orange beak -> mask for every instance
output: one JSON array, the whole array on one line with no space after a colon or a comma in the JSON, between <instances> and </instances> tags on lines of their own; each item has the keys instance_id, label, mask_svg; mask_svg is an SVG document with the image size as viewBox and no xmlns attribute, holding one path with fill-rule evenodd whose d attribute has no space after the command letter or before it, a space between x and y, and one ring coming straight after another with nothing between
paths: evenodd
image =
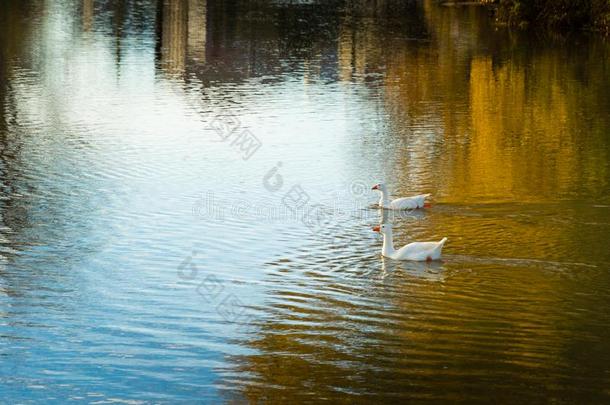
<instances>
[{"instance_id":1,"label":"orange beak","mask_svg":"<svg viewBox=\"0 0 610 405\"><path fill-rule=\"evenodd\" d=\"M380 226L375 226L371 229L376 232L380 232Z\"/></svg>"},{"instance_id":2,"label":"orange beak","mask_svg":"<svg viewBox=\"0 0 610 405\"><path fill-rule=\"evenodd\" d=\"M376 185L372 187L372 190L378 190L379 189L379 185Z\"/></svg>"}]
</instances>

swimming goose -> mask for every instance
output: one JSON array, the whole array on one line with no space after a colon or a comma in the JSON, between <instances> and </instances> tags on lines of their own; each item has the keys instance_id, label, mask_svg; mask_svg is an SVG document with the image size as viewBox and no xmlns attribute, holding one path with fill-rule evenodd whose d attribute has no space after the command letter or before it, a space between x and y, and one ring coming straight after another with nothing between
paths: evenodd
<instances>
[{"instance_id":1,"label":"swimming goose","mask_svg":"<svg viewBox=\"0 0 610 405\"><path fill-rule=\"evenodd\" d=\"M447 238L443 238L440 242L416 242L410 243L399 249L395 250L393 246L393 241L392 226L389 224L381 224L383 225L373 227L373 230L382 234L383 238L382 255L389 258L397 260L425 261L438 260L440 259L442 250Z\"/></svg>"},{"instance_id":2,"label":"swimming goose","mask_svg":"<svg viewBox=\"0 0 610 405\"><path fill-rule=\"evenodd\" d=\"M393 210L416 209L420 208L429 207L429 205L424 200L431 195L429 194L423 194L409 197L405 197L396 199L390 201L389 196L386 185L382 183L372 186L372 190L376 190L380 192L381 196L379 201L379 205L381 208Z\"/></svg>"}]
</instances>

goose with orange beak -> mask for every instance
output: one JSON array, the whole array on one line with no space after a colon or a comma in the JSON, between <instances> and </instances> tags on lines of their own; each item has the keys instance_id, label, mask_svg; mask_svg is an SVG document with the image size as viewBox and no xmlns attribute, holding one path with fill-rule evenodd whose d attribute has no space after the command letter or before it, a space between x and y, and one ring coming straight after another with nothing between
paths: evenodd
<instances>
[{"instance_id":1,"label":"goose with orange beak","mask_svg":"<svg viewBox=\"0 0 610 405\"><path fill-rule=\"evenodd\" d=\"M431 206L424 200L431 195L429 194L424 194L408 197L406 197L390 200L388 191L386 185L383 183L379 183L372 187L372 189L380 192L381 194L379 202L379 206L384 209L395 210L401 210L425 208Z\"/></svg>"},{"instance_id":2,"label":"goose with orange beak","mask_svg":"<svg viewBox=\"0 0 610 405\"><path fill-rule=\"evenodd\" d=\"M383 225L373 227L373 230L382 234L383 238L382 255L389 258L396 260L425 261L440 260L443 247L448 238L444 237L440 242L416 242L410 243L397 250L394 249L393 242L392 225L388 224L381 224Z\"/></svg>"}]
</instances>

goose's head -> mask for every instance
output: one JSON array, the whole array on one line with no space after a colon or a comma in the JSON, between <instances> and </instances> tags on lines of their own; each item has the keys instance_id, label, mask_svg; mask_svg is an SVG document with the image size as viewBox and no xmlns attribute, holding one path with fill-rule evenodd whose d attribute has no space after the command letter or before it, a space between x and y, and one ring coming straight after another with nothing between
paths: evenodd
<instances>
[{"instance_id":1,"label":"goose's head","mask_svg":"<svg viewBox=\"0 0 610 405\"><path fill-rule=\"evenodd\" d=\"M373 231L385 234L391 231L392 227L392 225L390 224L380 224L382 225L374 226L372 229Z\"/></svg>"},{"instance_id":2,"label":"goose's head","mask_svg":"<svg viewBox=\"0 0 610 405\"><path fill-rule=\"evenodd\" d=\"M373 190L382 191L380 192L386 191L386 185L384 183L380 183L373 186L372 189Z\"/></svg>"}]
</instances>

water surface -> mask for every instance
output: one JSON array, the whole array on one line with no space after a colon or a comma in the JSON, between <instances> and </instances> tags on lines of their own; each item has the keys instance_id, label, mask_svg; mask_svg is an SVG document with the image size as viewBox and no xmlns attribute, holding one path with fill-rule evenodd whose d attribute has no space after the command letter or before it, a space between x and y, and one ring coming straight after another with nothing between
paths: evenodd
<instances>
[{"instance_id":1,"label":"water surface","mask_svg":"<svg viewBox=\"0 0 610 405\"><path fill-rule=\"evenodd\" d=\"M8 1L3 2L0 14L0 392L5 402L54 401L126 402L326 400L352 402L403 400L598 403L610 401L610 249L610 45L602 39L512 32L494 27L485 8L440 6L435 1L217 1L207 0L57 1ZM432 192L432 209L384 220L394 224L396 244L449 237L442 263L395 263L380 257L381 240L370 228L385 219L372 206L378 198L369 187L384 180L395 195Z\"/></svg>"}]
</instances>

